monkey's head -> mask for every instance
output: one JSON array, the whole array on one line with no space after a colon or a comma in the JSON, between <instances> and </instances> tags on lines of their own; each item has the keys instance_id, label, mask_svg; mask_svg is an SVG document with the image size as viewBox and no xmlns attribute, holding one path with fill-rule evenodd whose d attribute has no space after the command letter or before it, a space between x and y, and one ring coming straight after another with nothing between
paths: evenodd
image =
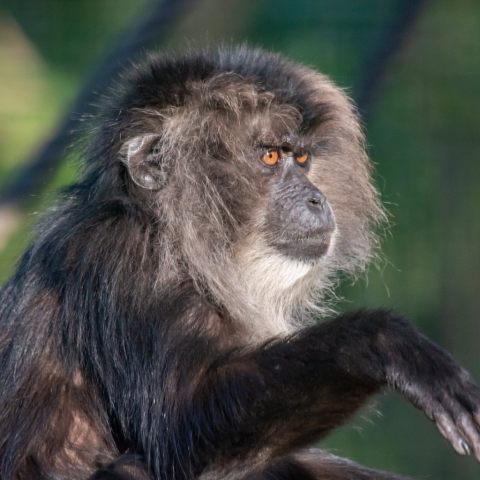
<instances>
[{"instance_id":1,"label":"monkey's head","mask_svg":"<svg viewBox=\"0 0 480 480\"><path fill-rule=\"evenodd\" d=\"M365 267L371 257L377 240L371 228L384 218L370 175L370 165L364 149L364 140L355 111L347 97L324 76L305 67L288 62L278 55L258 50L239 48L175 57L152 56L128 73L102 121L91 164L97 178L94 191L102 193L102 177L109 177L105 184L111 189L113 175L119 192L146 215L157 230L161 278L193 279L195 286L234 316L261 316L266 325L272 323L284 330L318 300L318 295L338 271L354 272Z\"/></svg>"}]
</instances>

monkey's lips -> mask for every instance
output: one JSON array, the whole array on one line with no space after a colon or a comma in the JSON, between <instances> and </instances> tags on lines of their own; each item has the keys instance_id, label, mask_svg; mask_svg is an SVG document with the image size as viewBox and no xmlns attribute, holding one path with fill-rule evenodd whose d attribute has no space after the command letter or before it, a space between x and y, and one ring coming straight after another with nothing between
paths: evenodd
<instances>
[{"instance_id":1,"label":"monkey's lips","mask_svg":"<svg viewBox=\"0 0 480 480\"><path fill-rule=\"evenodd\" d=\"M275 247L283 254L298 260L310 261L322 258L327 254L332 243L335 230L334 228L323 228L308 232L304 235L298 234L292 240L286 240L286 239L275 242Z\"/></svg>"}]
</instances>

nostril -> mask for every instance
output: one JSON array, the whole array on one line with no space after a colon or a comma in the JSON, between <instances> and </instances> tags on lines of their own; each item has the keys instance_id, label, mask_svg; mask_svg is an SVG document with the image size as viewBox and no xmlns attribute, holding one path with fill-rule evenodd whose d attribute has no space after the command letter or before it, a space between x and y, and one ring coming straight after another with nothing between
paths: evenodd
<instances>
[{"instance_id":1,"label":"nostril","mask_svg":"<svg viewBox=\"0 0 480 480\"><path fill-rule=\"evenodd\" d=\"M319 205L323 204L324 200L324 196L319 192L312 191L314 192L309 192L307 196L307 202L313 205Z\"/></svg>"}]
</instances>

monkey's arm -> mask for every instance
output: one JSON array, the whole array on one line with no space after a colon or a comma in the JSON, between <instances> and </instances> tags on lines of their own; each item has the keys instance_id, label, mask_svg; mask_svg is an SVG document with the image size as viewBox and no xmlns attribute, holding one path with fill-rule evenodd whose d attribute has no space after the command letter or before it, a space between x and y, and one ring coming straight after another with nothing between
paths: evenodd
<instances>
[{"instance_id":1,"label":"monkey's arm","mask_svg":"<svg viewBox=\"0 0 480 480\"><path fill-rule=\"evenodd\" d=\"M244 475L261 471L273 461L312 443L343 423L376 392L387 385L395 388L431 418L460 454L469 445L480 459L480 391L452 357L420 334L403 319L388 312L376 311L346 314L332 321L306 328L292 336L272 340L260 346L244 346L226 351L219 348L214 339L192 334L163 336L162 343L155 340L156 331L141 335L143 345L150 343L148 358L132 358L127 364L147 366L149 371L126 376L122 392L135 392L135 396L117 395L121 379L105 386L114 402L112 406L119 423L127 426L129 450L145 456L158 478L173 478L173 472L184 471L187 479L206 473L208 478L224 478L228 472L241 469ZM165 361L158 360L163 353Z\"/></svg>"},{"instance_id":2,"label":"monkey's arm","mask_svg":"<svg viewBox=\"0 0 480 480\"><path fill-rule=\"evenodd\" d=\"M196 412L202 412L208 419L199 431L200 444L216 445L215 452L222 452L226 456L243 455L261 445L267 445L272 455L281 455L320 437L343 422L368 399L371 394L388 385L396 389L437 423L439 429L459 454L466 453L468 444L480 460L480 437L478 431L480 423L480 391L452 357L419 333L403 319L387 312L359 312L340 316L334 321L310 327L289 338L273 341L257 349L246 352L231 352L217 359L209 368L195 395L195 401L202 405Z\"/></svg>"}]
</instances>

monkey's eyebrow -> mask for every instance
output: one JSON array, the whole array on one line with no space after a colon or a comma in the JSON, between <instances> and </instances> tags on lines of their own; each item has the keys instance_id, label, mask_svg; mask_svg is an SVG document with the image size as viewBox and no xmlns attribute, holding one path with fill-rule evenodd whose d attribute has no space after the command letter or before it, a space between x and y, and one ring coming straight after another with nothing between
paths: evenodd
<instances>
[{"instance_id":1,"label":"monkey's eyebrow","mask_svg":"<svg viewBox=\"0 0 480 480\"><path fill-rule=\"evenodd\" d=\"M254 140L253 145L258 148L279 147L281 142L280 138L272 132L266 131L261 131L254 135Z\"/></svg>"},{"instance_id":2,"label":"monkey's eyebrow","mask_svg":"<svg viewBox=\"0 0 480 480\"><path fill-rule=\"evenodd\" d=\"M311 138L301 136L296 134L289 134L282 136L282 138L279 147L295 152L305 151L310 150L312 143Z\"/></svg>"},{"instance_id":3,"label":"monkey's eyebrow","mask_svg":"<svg viewBox=\"0 0 480 480\"><path fill-rule=\"evenodd\" d=\"M280 136L262 134L254 143L254 147L259 148L280 148L295 152L310 150L312 143L310 138L301 136L297 134L290 133Z\"/></svg>"}]
</instances>

